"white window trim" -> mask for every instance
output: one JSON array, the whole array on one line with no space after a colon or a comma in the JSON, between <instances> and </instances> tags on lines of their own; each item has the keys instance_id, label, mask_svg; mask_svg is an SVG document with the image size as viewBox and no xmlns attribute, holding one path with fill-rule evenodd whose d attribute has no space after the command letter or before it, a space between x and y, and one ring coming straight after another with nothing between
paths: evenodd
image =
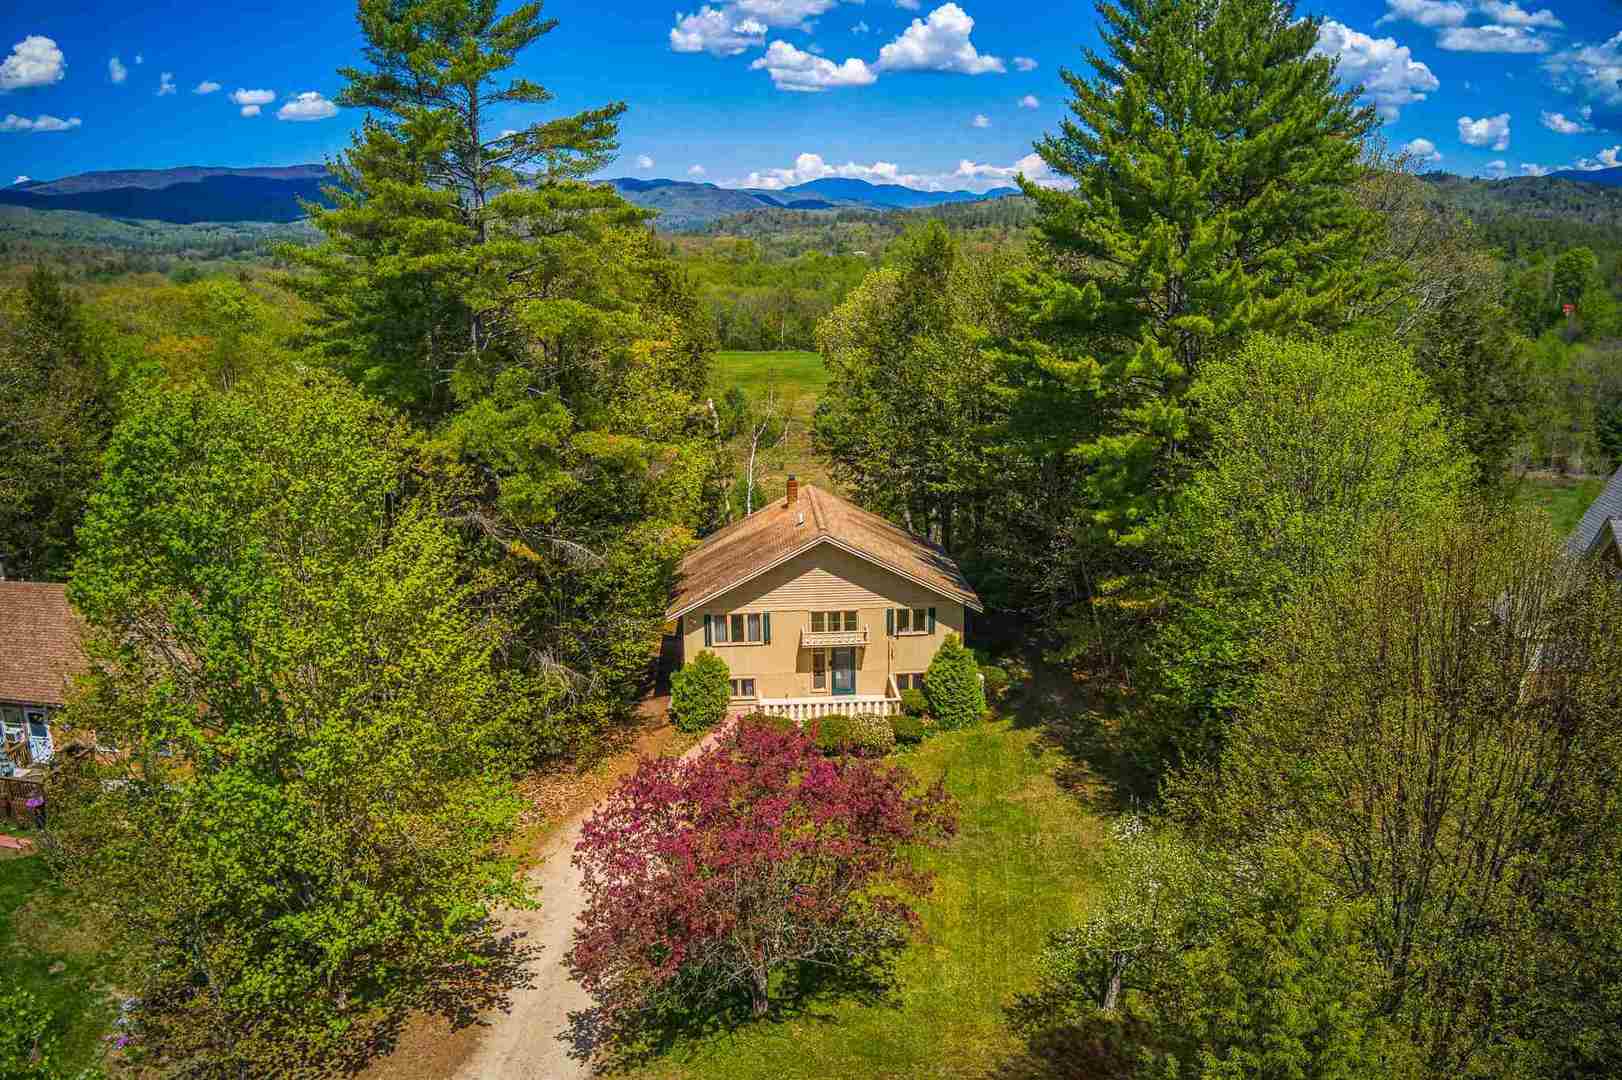
<instances>
[{"instance_id":1,"label":"white window trim","mask_svg":"<svg viewBox=\"0 0 1622 1080\"><path fill-rule=\"evenodd\" d=\"M707 648L760 647L765 645L763 624L765 612L749 611L749 612L711 613L711 642ZM739 615L745 619L745 635L748 635L748 620L751 615L760 617L762 621L761 638L757 640L724 641L716 639L716 634L713 628L717 622L724 623L729 638L731 630L729 620L732 615Z\"/></svg>"},{"instance_id":2,"label":"white window trim","mask_svg":"<svg viewBox=\"0 0 1622 1080\"><path fill-rule=\"evenodd\" d=\"M756 701L760 700L758 680L756 677L734 677L730 681L731 700L736 701ZM749 694L735 692L735 688L740 687L743 682L749 682L754 684L754 693Z\"/></svg>"}]
</instances>

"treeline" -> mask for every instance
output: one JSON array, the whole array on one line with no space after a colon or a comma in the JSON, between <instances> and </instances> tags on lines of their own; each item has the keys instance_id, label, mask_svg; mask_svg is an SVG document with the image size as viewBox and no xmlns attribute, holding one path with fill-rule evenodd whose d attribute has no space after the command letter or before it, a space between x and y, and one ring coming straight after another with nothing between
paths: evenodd
<instances>
[{"instance_id":1,"label":"treeline","mask_svg":"<svg viewBox=\"0 0 1622 1080\"><path fill-rule=\"evenodd\" d=\"M364 3L358 9L368 52L339 99L372 115L340 166L348 193L313 219L321 241L279 248L290 274L177 281L140 276L106 284L36 268L0 305L0 541L11 577L64 581L84 624L91 671L59 720L67 739L118 747L117 757L63 757L49 783L47 858L118 966L117 985L129 995L116 1062L163 1075L329 1075L364 1055L377 1024L506 971L489 913L528 900L510 847L519 808L513 777L564 757L588 760L640 699L657 649L673 571L695 536L720 520L731 476L702 401L713 334L698 296L641 211L585 179L612 156L622 105L612 104L496 136L479 126L480 104L545 102L543 87L498 76L551 28L532 5L498 16L493 5ZM396 75L425 51L456 58L401 83Z\"/></svg>"},{"instance_id":2,"label":"treeline","mask_svg":"<svg viewBox=\"0 0 1622 1080\"><path fill-rule=\"evenodd\" d=\"M863 503L941 542L995 606L1018 616L1098 702L1071 746L1110 772L1148 814L1125 823L1105 857L1105 893L1089 918L1051 940L1040 981L1016 1008L1033 1076L1558 1077L1611 1074L1620 1066L1622 799L1609 779L1622 764L1622 739L1613 723L1622 602L1608 573L1570 565L1545 526L1508 508L1507 468L1527 445L1544 391L1534 351L1569 295L1598 322L1606 293L1592 252L1561 253L1524 326L1503 264L1470 220L1371 145L1376 115L1339 87L1333 61L1313 55L1319 27L1281 2L1201 0L1189 4L1101 6L1104 46L1087 75L1065 72L1072 117L1037 150L1074 190L1025 187L1038 215L1029 249L970 252L940 224L913 231L818 329L831 377L815 425L816 444Z\"/></svg>"}]
</instances>

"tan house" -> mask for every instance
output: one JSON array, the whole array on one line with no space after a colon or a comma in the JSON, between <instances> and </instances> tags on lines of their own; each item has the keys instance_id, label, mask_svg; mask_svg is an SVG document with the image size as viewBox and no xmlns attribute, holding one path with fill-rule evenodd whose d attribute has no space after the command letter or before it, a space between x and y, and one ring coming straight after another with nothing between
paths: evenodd
<instances>
[{"instance_id":1,"label":"tan house","mask_svg":"<svg viewBox=\"0 0 1622 1080\"><path fill-rule=\"evenodd\" d=\"M937 546L834 495L790 477L786 498L710 536L682 562L676 595L666 614L676 625L682 663L708 648L730 667L735 711L761 709L803 719L831 713L896 712L901 690L922 686L923 674L947 634L964 634L968 611L983 612L983 605L952 559Z\"/></svg>"},{"instance_id":2,"label":"tan house","mask_svg":"<svg viewBox=\"0 0 1622 1080\"><path fill-rule=\"evenodd\" d=\"M0 735L5 753L0 755L0 775L10 775L23 765L44 765L58 749L61 735L52 721L53 714L65 704L73 678L84 671L86 663L80 640L81 628L60 584L0 580Z\"/></svg>"}]
</instances>

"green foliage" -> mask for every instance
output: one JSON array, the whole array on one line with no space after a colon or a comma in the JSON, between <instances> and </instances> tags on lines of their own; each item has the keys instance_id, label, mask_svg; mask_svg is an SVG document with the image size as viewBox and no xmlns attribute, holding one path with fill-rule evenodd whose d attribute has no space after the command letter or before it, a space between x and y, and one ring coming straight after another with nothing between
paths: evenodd
<instances>
[{"instance_id":1,"label":"green foliage","mask_svg":"<svg viewBox=\"0 0 1622 1080\"><path fill-rule=\"evenodd\" d=\"M813 735L817 745L825 754L841 754L847 752L851 744L853 728L852 718L843 714L829 714L812 721Z\"/></svg>"},{"instance_id":2,"label":"green foliage","mask_svg":"<svg viewBox=\"0 0 1622 1080\"><path fill-rule=\"evenodd\" d=\"M902 707L905 714L912 717L920 717L926 714L928 710L928 701L923 690L915 688L909 688L901 692Z\"/></svg>"},{"instance_id":3,"label":"green foliage","mask_svg":"<svg viewBox=\"0 0 1622 1080\"><path fill-rule=\"evenodd\" d=\"M1184 764L1215 761L1234 711L1252 699L1263 653L1284 605L1355 554L1370 523L1392 513L1418 529L1462 494L1469 475L1425 381L1402 348L1365 334L1309 344L1257 337L1231 358L1210 365L1189 397L1211 421L1208 455L1177 499L1162 531L1172 596L1147 651L1151 677L1148 707L1132 715L1124 733L1141 767L1152 775Z\"/></svg>"},{"instance_id":4,"label":"green foliage","mask_svg":"<svg viewBox=\"0 0 1622 1080\"><path fill-rule=\"evenodd\" d=\"M985 695L990 702L1000 702L1009 691L1011 683L1010 678L1006 671L999 667L986 665L979 668Z\"/></svg>"},{"instance_id":5,"label":"green foliage","mask_svg":"<svg viewBox=\"0 0 1622 1080\"><path fill-rule=\"evenodd\" d=\"M104 1075L99 1069L86 1069L70 1074L61 1068L59 1036L55 1029L55 1019L42 1002L30 993L19 988L0 988L0 1016L6 1017L6 1022L0 1025L0 1076L7 1080L97 1080Z\"/></svg>"},{"instance_id":6,"label":"green foliage","mask_svg":"<svg viewBox=\"0 0 1622 1080\"><path fill-rule=\"evenodd\" d=\"M70 596L89 626L90 684L63 723L113 738L128 752L116 761L69 763L51 797L54 850L66 882L124 938L142 1006L138 1057L155 1066L259 1072L337 1052L377 1010L408 1006L460 965L479 964L490 942L489 910L524 898L515 867L502 850L519 807L502 775L509 702L493 666L508 626L498 613L478 609L479 586L465 575L438 496L412 479L416 444L398 418L332 376L301 371L228 391L145 392L133 399L115 434L81 536Z\"/></svg>"},{"instance_id":7,"label":"green foliage","mask_svg":"<svg viewBox=\"0 0 1622 1080\"><path fill-rule=\"evenodd\" d=\"M902 745L915 745L923 741L933 730L931 723L919 713L914 713L910 711L892 715L889 719L895 742Z\"/></svg>"},{"instance_id":8,"label":"green foliage","mask_svg":"<svg viewBox=\"0 0 1622 1080\"><path fill-rule=\"evenodd\" d=\"M77 296L49 269L36 268L0 308L0 443L6 448L0 456L0 556L10 577L34 580L63 580L74 554L74 533L95 478L110 422L110 391Z\"/></svg>"},{"instance_id":9,"label":"green foliage","mask_svg":"<svg viewBox=\"0 0 1622 1080\"><path fill-rule=\"evenodd\" d=\"M1179 812L1199 822L1203 837L1248 862L1278 845L1298 845L1307 871L1330 893L1365 908L1360 934L1378 965L1377 1009L1405 1034L1430 1075L1566 1076L1578 1061L1595 1076L1616 1070L1622 1048L1609 1033L1616 1026L1617 854L1622 848L1622 798L1612 780L1622 756L1612 701L1622 672L1622 648L1615 631L1622 609L1612 576L1600 566L1572 567L1543 523L1495 507L1470 509L1415 526L1397 516L1382 522L1358 555L1301 592L1276 634L1257 699L1233 728L1222 764L1176 783Z\"/></svg>"},{"instance_id":10,"label":"green foliage","mask_svg":"<svg viewBox=\"0 0 1622 1080\"><path fill-rule=\"evenodd\" d=\"M1197 0L1187 3L1128 0L1098 5L1106 53L1087 53L1092 79L1064 70L1073 116L1036 148L1053 172L1077 181L1071 192L1024 183L1025 194L1036 203L1045 262L1014 283L1023 326L1007 345L1019 395L1014 411L1018 429L1043 458L1057 453L1074 477L1071 496L1054 502L1039 544L1060 530L1080 533L1066 544L1073 560L1090 557L1075 541L1139 544L1180 474L1167 458L1200 434L1199 417L1185 395L1203 369L1256 331L1290 333L1340 324L1349 304L1376 280L1360 267L1365 217L1353 196L1363 138L1375 123L1374 112L1338 86L1333 60L1315 54L1320 22L1277 0Z\"/></svg>"},{"instance_id":11,"label":"green foliage","mask_svg":"<svg viewBox=\"0 0 1622 1080\"><path fill-rule=\"evenodd\" d=\"M942 730L960 729L979 723L985 716L987 708L978 668L972 653L964 647L958 634L948 634L925 672L925 690L931 715Z\"/></svg>"},{"instance_id":12,"label":"green foliage","mask_svg":"<svg viewBox=\"0 0 1622 1080\"><path fill-rule=\"evenodd\" d=\"M688 732L702 731L713 727L725 717L731 698L729 669L724 660L712 651L703 650L684 666L671 674L670 715L678 729Z\"/></svg>"},{"instance_id":13,"label":"green foliage","mask_svg":"<svg viewBox=\"0 0 1622 1080\"><path fill-rule=\"evenodd\" d=\"M855 714L851 719L848 747L850 752L863 756L883 756L895 751L897 738L889 717L871 713Z\"/></svg>"},{"instance_id":14,"label":"green foliage","mask_svg":"<svg viewBox=\"0 0 1622 1080\"><path fill-rule=\"evenodd\" d=\"M738 722L740 727L746 726L763 727L774 732L785 733L800 730L798 722L789 717L764 711L755 711L740 718Z\"/></svg>"}]
</instances>

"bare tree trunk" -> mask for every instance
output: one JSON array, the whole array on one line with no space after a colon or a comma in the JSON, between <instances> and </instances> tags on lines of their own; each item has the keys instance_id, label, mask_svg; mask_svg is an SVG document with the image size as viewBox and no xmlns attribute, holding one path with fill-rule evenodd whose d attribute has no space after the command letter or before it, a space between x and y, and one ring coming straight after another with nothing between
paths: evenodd
<instances>
[{"instance_id":1,"label":"bare tree trunk","mask_svg":"<svg viewBox=\"0 0 1622 1080\"><path fill-rule=\"evenodd\" d=\"M1110 973L1106 987L1102 1007L1105 1011L1115 1011L1118 1007L1124 973L1128 962L1124 954L1117 953L1112 957Z\"/></svg>"}]
</instances>

